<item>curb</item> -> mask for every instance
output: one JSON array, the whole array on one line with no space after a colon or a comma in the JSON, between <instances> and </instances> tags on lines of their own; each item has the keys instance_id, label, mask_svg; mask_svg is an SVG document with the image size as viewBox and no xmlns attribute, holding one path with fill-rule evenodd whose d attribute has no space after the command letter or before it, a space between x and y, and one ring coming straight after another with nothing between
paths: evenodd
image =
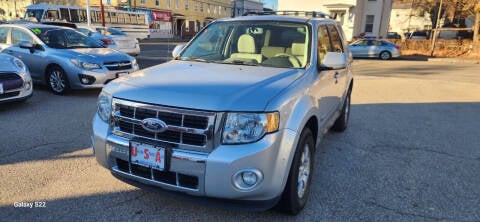
<instances>
[{"instance_id":1,"label":"curb","mask_svg":"<svg viewBox=\"0 0 480 222\"><path fill-rule=\"evenodd\" d=\"M428 61L431 62L441 62L454 63L458 63L475 64L480 64L480 59L472 59L454 58L428 58Z\"/></svg>"}]
</instances>

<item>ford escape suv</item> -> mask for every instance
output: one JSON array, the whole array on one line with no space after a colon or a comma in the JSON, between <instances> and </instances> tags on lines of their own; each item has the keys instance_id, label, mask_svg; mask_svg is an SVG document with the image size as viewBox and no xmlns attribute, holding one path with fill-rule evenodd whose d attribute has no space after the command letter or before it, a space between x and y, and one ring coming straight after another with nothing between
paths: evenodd
<instances>
[{"instance_id":1,"label":"ford escape suv","mask_svg":"<svg viewBox=\"0 0 480 222\"><path fill-rule=\"evenodd\" d=\"M97 161L112 172L119 179L138 186L176 193L185 193L202 199L233 203L265 209L275 206L287 213L297 214L306 204L311 186L316 148L325 133L330 129L341 131L346 129L349 117L351 92L353 84L352 61L341 27L333 20L325 18L276 15L255 15L217 20L206 27L186 45L177 46L173 52L174 60L148 68L108 83L99 96L97 112L93 120L92 145Z\"/></svg>"}]
</instances>

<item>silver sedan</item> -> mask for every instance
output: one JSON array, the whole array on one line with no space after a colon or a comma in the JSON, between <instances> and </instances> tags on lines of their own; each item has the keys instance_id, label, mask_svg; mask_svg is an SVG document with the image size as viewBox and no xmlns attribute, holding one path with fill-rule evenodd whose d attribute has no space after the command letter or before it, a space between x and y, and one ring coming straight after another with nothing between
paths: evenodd
<instances>
[{"instance_id":1,"label":"silver sedan","mask_svg":"<svg viewBox=\"0 0 480 222\"><path fill-rule=\"evenodd\" d=\"M0 51L4 53L10 54L20 59L27 65L30 70L32 78L38 82L47 84L54 94L65 94L69 89L100 88L105 84L114 79L138 70L138 66L136 59L126 54L110 48L105 48L101 43L70 28L55 26L30 23L28 24L10 24L0 25L0 32L6 33L5 41L0 42Z\"/></svg>"},{"instance_id":2,"label":"silver sedan","mask_svg":"<svg viewBox=\"0 0 480 222\"><path fill-rule=\"evenodd\" d=\"M385 40L369 39L361 39L349 45L349 48L351 52L353 57L362 57L379 58L383 60L388 60L392 58L398 58L401 54L400 47L395 44Z\"/></svg>"}]
</instances>

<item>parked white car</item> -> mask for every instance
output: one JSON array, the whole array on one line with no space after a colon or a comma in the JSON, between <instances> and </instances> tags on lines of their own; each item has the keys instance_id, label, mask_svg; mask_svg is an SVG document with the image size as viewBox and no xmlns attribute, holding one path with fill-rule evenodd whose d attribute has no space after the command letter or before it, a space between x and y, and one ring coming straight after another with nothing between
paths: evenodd
<instances>
[{"instance_id":1,"label":"parked white car","mask_svg":"<svg viewBox=\"0 0 480 222\"><path fill-rule=\"evenodd\" d=\"M94 30L105 36L111 37L117 47L117 49L125 53L136 56L140 54L140 51L139 42L135 37L127 35L127 34L118 29L112 28L100 27L98 27Z\"/></svg>"}]
</instances>

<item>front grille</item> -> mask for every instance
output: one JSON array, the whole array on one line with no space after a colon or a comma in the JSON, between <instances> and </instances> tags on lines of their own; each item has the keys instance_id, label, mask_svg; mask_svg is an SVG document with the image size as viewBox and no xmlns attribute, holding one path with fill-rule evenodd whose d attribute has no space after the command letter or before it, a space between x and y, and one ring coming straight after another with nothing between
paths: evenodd
<instances>
[{"instance_id":1,"label":"front grille","mask_svg":"<svg viewBox=\"0 0 480 222\"><path fill-rule=\"evenodd\" d=\"M23 87L24 82L22 78L18 75L13 73L0 73L0 83L2 84L4 91L8 91L18 89Z\"/></svg>"},{"instance_id":2,"label":"front grille","mask_svg":"<svg viewBox=\"0 0 480 222\"><path fill-rule=\"evenodd\" d=\"M114 133L119 136L131 138L138 137L155 141L168 143L183 149L199 151L210 151L213 146L213 132L215 117L215 113L191 110L179 109L127 101L115 98L113 101L113 120L112 124ZM141 121L147 118L156 118L165 122L168 126L166 131L158 133L152 132L143 128Z\"/></svg>"},{"instance_id":3,"label":"front grille","mask_svg":"<svg viewBox=\"0 0 480 222\"><path fill-rule=\"evenodd\" d=\"M130 61L117 61L113 62L105 62L104 65L107 69L111 71L115 71L131 69L132 67L132 65Z\"/></svg>"},{"instance_id":4,"label":"front grille","mask_svg":"<svg viewBox=\"0 0 480 222\"><path fill-rule=\"evenodd\" d=\"M134 164L129 164L129 162L121 159L116 159L116 163L119 170L126 173L132 174L136 176L170 185L192 189L198 189L199 182L198 177L179 173L168 171L161 171L154 169Z\"/></svg>"}]
</instances>

